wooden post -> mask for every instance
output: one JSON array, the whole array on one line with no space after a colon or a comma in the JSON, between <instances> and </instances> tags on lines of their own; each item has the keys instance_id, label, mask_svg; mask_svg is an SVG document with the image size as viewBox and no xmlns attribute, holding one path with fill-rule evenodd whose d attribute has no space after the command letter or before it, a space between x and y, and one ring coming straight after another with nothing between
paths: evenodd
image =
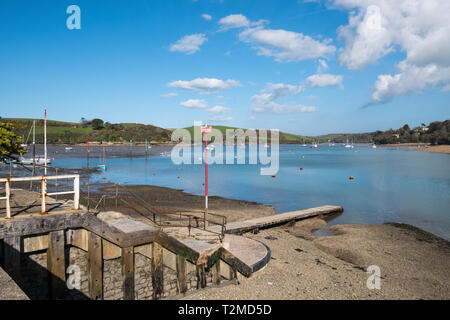
<instances>
[{"instance_id":1,"label":"wooden post","mask_svg":"<svg viewBox=\"0 0 450 320\"><path fill-rule=\"evenodd\" d=\"M11 191L10 184L10 180L8 179L5 183L6 202L6 218L10 219L11 217L10 199L10 189Z\"/></svg>"},{"instance_id":2,"label":"wooden post","mask_svg":"<svg viewBox=\"0 0 450 320\"><path fill-rule=\"evenodd\" d=\"M74 179L74 209L76 210L80 209L79 203L80 189L80 180L79 176L76 176Z\"/></svg>"},{"instance_id":3,"label":"wooden post","mask_svg":"<svg viewBox=\"0 0 450 320\"><path fill-rule=\"evenodd\" d=\"M164 283L163 272L163 249L158 243L154 242L152 252L153 256L152 263L152 275L153 295L153 299L157 299L163 295L164 290L163 281Z\"/></svg>"},{"instance_id":4,"label":"wooden post","mask_svg":"<svg viewBox=\"0 0 450 320\"><path fill-rule=\"evenodd\" d=\"M50 232L49 246L47 250L47 268L49 272L50 276L49 282L50 288L50 299L63 299L66 285L65 264L65 258L64 245L65 241L64 237L65 233L63 229L59 231Z\"/></svg>"},{"instance_id":5,"label":"wooden post","mask_svg":"<svg viewBox=\"0 0 450 320\"><path fill-rule=\"evenodd\" d=\"M12 277L14 281L18 283L21 281L20 276L20 263L21 241L21 237L13 237L9 238L4 238L4 261L5 271Z\"/></svg>"},{"instance_id":6,"label":"wooden post","mask_svg":"<svg viewBox=\"0 0 450 320\"><path fill-rule=\"evenodd\" d=\"M102 246L102 242L101 238L92 232L89 232L88 243L88 273L89 291L89 295L92 300L103 300L103 261Z\"/></svg>"},{"instance_id":7,"label":"wooden post","mask_svg":"<svg viewBox=\"0 0 450 320\"><path fill-rule=\"evenodd\" d=\"M206 277L205 266L202 264L196 266L197 280L197 289L204 288L206 287Z\"/></svg>"},{"instance_id":8,"label":"wooden post","mask_svg":"<svg viewBox=\"0 0 450 320\"><path fill-rule=\"evenodd\" d=\"M178 255L176 256L177 286L178 293L184 293L187 291L186 274L186 260L184 256Z\"/></svg>"},{"instance_id":9,"label":"wooden post","mask_svg":"<svg viewBox=\"0 0 450 320\"><path fill-rule=\"evenodd\" d=\"M220 274L220 260L219 260L211 267L212 277L212 281L214 285L220 285L221 281Z\"/></svg>"},{"instance_id":10,"label":"wooden post","mask_svg":"<svg viewBox=\"0 0 450 320\"><path fill-rule=\"evenodd\" d=\"M122 255L121 260L122 266L123 284L124 300L134 300L135 291L134 288L134 247L127 247L122 249Z\"/></svg>"},{"instance_id":11,"label":"wooden post","mask_svg":"<svg viewBox=\"0 0 450 320\"><path fill-rule=\"evenodd\" d=\"M45 214L46 212L46 184L45 179L44 177L41 181L41 214Z\"/></svg>"},{"instance_id":12,"label":"wooden post","mask_svg":"<svg viewBox=\"0 0 450 320\"><path fill-rule=\"evenodd\" d=\"M3 240L4 239L0 240L0 268L4 268L4 242Z\"/></svg>"}]
</instances>

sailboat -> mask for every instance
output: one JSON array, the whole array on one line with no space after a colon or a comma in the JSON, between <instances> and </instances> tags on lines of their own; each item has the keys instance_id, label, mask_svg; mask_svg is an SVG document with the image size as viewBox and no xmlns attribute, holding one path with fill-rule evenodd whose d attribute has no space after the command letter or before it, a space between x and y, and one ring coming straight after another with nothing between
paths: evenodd
<instances>
[{"instance_id":1,"label":"sailboat","mask_svg":"<svg viewBox=\"0 0 450 320\"><path fill-rule=\"evenodd\" d=\"M35 121L33 121L33 124L31 130L30 128L30 133L33 132L32 152L32 156L31 158L27 158L23 157L24 156L19 157L18 162L19 163L23 165L33 165L33 169L35 165L38 165L45 166L51 163L50 159L46 159L45 155L36 155L35 148ZM27 146L29 145L25 143L21 146ZM33 176L34 174L34 168L33 170ZM28 142L28 137L27 140Z\"/></svg>"},{"instance_id":2,"label":"sailboat","mask_svg":"<svg viewBox=\"0 0 450 320\"><path fill-rule=\"evenodd\" d=\"M348 138L344 147L347 148L353 148L353 146L349 144L348 140Z\"/></svg>"},{"instance_id":3,"label":"sailboat","mask_svg":"<svg viewBox=\"0 0 450 320\"><path fill-rule=\"evenodd\" d=\"M377 147L375 143L372 144L372 149L376 149Z\"/></svg>"},{"instance_id":4,"label":"sailboat","mask_svg":"<svg viewBox=\"0 0 450 320\"><path fill-rule=\"evenodd\" d=\"M103 147L103 152L102 163L96 166L101 170L106 171L106 162L105 147Z\"/></svg>"}]
</instances>

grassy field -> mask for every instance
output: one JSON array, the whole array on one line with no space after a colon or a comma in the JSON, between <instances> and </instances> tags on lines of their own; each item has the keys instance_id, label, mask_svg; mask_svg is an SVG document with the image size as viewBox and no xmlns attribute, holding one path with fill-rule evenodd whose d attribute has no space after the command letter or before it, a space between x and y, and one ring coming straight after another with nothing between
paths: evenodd
<instances>
[{"instance_id":1,"label":"grassy field","mask_svg":"<svg viewBox=\"0 0 450 320\"><path fill-rule=\"evenodd\" d=\"M49 120L47 120L47 141L50 143L62 143L73 144L86 142L86 138L96 142L128 142L131 140L134 142L144 142L145 140L157 142L164 142L170 140L170 131L165 129L150 125L128 123L118 124L105 124L104 128L96 129L90 124L86 124ZM43 119L31 119L3 118L0 121L14 124L14 130L18 135L23 136L25 142L31 143L32 139L32 133L31 129L34 120L36 121L36 143L43 143L44 123Z\"/></svg>"},{"instance_id":2,"label":"grassy field","mask_svg":"<svg viewBox=\"0 0 450 320\"><path fill-rule=\"evenodd\" d=\"M285 144L298 144L303 142L308 143L314 141L314 138L298 135L281 132L279 133L280 143ZM222 134L225 141L226 137L226 129L233 130L241 129L245 131L244 132L248 129L226 126L213 126L213 128L219 130ZM194 134L194 130L198 130L195 132L200 136L200 127L195 127L191 126L183 129L188 130L193 140ZM271 140L271 135L269 130L266 137L269 143ZM259 130L256 130L258 135L259 135ZM248 137L245 141L248 142Z\"/></svg>"}]
</instances>

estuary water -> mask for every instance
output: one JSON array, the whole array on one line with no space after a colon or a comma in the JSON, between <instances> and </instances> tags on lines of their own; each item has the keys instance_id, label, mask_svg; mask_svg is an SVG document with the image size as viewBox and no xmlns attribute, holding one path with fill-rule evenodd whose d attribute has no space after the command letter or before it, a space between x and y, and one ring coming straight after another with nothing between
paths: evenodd
<instances>
[{"instance_id":1,"label":"estuary water","mask_svg":"<svg viewBox=\"0 0 450 320\"><path fill-rule=\"evenodd\" d=\"M381 148L374 149L366 145L357 145L352 149L336 146L321 145L315 149L298 145L281 145L279 154L280 168L275 177L260 175L261 166L248 164L248 151L246 164L209 164L209 195L257 202L274 206L277 213L325 205L340 205L344 207L344 213L329 224L338 224L348 223L355 224L370 223L399 222L411 224L450 240L450 155L415 151L404 148ZM124 184L146 184L181 189L189 193L200 195L204 194L204 164L190 164L175 165L167 154L144 158L107 158L107 171L94 175L90 182L118 182ZM87 161L83 158L57 158L52 162L55 166L71 168L84 166ZM218 155L231 151L224 146L217 146L214 152ZM91 159L91 165L96 165L96 159ZM200 152L192 157L202 157Z\"/></svg>"}]
</instances>

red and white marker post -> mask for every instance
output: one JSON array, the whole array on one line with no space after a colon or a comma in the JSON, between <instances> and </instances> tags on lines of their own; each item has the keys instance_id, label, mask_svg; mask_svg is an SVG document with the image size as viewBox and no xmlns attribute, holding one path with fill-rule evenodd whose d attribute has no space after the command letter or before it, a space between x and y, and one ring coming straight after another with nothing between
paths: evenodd
<instances>
[{"instance_id":1,"label":"red and white marker post","mask_svg":"<svg viewBox=\"0 0 450 320\"><path fill-rule=\"evenodd\" d=\"M204 229L206 230L208 226L207 225L207 221L206 217L208 212L208 173L207 148L207 142L208 142L207 138L207 134L212 132L212 127L210 126L206 126L201 128L201 133L205 133L205 202L204 223Z\"/></svg>"}]
</instances>

